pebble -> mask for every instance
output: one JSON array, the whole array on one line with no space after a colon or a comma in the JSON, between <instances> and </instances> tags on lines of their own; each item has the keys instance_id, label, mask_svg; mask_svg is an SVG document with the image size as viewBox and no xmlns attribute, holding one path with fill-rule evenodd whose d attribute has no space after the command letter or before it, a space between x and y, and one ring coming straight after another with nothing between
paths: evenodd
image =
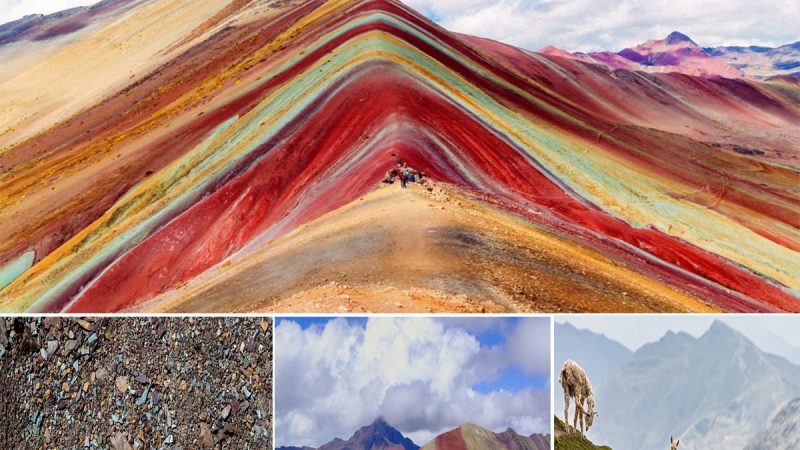
<instances>
[{"instance_id":1,"label":"pebble","mask_svg":"<svg viewBox=\"0 0 800 450\"><path fill-rule=\"evenodd\" d=\"M114 450L133 450L132 446L131 446L126 437L123 433L118 433L112 438L111 443Z\"/></svg>"},{"instance_id":2,"label":"pebble","mask_svg":"<svg viewBox=\"0 0 800 450\"><path fill-rule=\"evenodd\" d=\"M141 406L145 404L147 400L148 394L150 389L150 385L146 386L141 396L135 402L137 406Z\"/></svg>"},{"instance_id":3,"label":"pebble","mask_svg":"<svg viewBox=\"0 0 800 450\"><path fill-rule=\"evenodd\" d=\"M83 319L77 319L76 321L80 327L87 331L92 331L92 324L89 322Z\"/></svg>"},{"instance_id":4,"label":"pebble","mask_svg":"<svg viewBox=\"0 0 800 450\"><path fill-rule=\"evenodd\" d=\"M47 352L48 356L52 356L58 350L59 346L59 341L55 340L51 340L47 342Z\"/></svg>"},{"instance_id":5,"label":"pebble","mask_svg":"<svg viewBox=\"0 0 800 450\"><path fill-rule=\"evenodd\" d=\"M101 381L104 379L109 375L109 371L105 368L100 367L96 372L96 379Z\"/></svg>"},{"instance_id":6,"label":"pebble","mask_svg":"<svg viewBox=\"0 0 800 450\"><path fill-rule=\"evenodd\" d=\"M221 417L224 421L225 420L229 417L231 410L231 405L227 405L222 411L221 413Z\"/></svg>"},{"instance_id":7,"label":"pebble","mask_svg":"<svg viewBox=\"0 0 800 450\"><path fill-rule=\"evenodd\" d=\"M117 377L115 381L115 385L118 391L122 394L123 394L127 391L128 387L128 382L126 377Z\"/></svg>"},{"instance_id":8,"label":"pebble","mask_svg":"<svg viewBox=\"0 0 800 450\"><path fill-rule=\"evenodd\" d=\"M201 443L204 448L213 448L215 444L214 439L211 433L211 427L206 423L200 423L199 428L199 438Z\"/></svg>"},{"instance_id":9,"label":"pebble","mask_svg":"<svg viewBox=\"0 0 800 450\"><path fill-rule=\"evenodd\" d=\"M67 356L77 348L79 344L77 340L73 339L67 340L64 346L64 356Z\"/></svg>"}]
</instances>

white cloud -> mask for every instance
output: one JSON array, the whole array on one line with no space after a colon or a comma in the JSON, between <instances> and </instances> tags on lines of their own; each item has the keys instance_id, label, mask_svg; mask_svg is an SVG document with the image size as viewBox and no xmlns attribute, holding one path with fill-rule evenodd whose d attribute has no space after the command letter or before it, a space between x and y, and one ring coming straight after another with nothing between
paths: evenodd
<instances>
[{"instance_id":1,"label":"white cloud","mask_svg":"<svg viewBox=\"0 0 800 450\"><path fill-rule=\"evenodd\" d=\"M368 321L366 326L339 319L303 330L295 322L283 321L276 328L276 438L279 445L320 445L336 437L347 439L359 428L381 417L422 446L436 435L469 421L500 432L510 426L522 434L549 431L549 385L539 389L527 388L514 392L499 390L483 394L471 387L483 381L490 381L510 364L517 364L526 372L549 377L549 319L522 319L509 331L508 344L487 348L461 327L445 325L440 321L423 318L376 318Z\"/></svg>"},{"instance_id":2,"label":"white cloud","mask_svg":"<svg viewBox=\"0 0 800 450\"><path fill-rule=\"evenodd\" d=\"M662 38L672 31L681 31L703 46L730 45L780 45L800 40L800 29L797 25L797 19L800 15L800 3L795 0L613 0L403 0L407 5L436 20L446 28L459 32L490 38L535 51L550 44L573 51L618 50L655 38Z\"/></svg>"},{"instance_id":3,"label":"white cloud","mask_svg":"<svg viewBox=\"0 0 800 450\"><path fill-rule=\"evenodd\" d=\"M93 0L0 0L0 24L16 20L30 14L48 14L79 6L89 5L97 2Z\"/></svg>"}]
</instances>

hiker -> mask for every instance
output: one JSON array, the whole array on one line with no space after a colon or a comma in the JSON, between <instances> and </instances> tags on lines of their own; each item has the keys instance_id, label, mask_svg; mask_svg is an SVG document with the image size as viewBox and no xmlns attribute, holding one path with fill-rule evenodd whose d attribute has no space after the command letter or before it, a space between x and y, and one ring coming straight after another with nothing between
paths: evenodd
<instances>
[{"instance_id":1,"label":"hiker","mask_svg":"<svg viewBox=\"0 0 800 450\"><path fill-rule=\"evenodd\" d=\"M402 187L405 188L410 177L411 173L411 171L409 167L404 163L401 171L401 175Z\"/></svg>"}]
</instances>

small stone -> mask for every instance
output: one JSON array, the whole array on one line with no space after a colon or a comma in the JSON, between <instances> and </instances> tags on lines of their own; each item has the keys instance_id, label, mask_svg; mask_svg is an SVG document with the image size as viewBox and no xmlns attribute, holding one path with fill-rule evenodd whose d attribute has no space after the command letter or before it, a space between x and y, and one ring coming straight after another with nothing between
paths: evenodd
<instances>
[{"instance_id":1,"label":"small stone","mask_svg":"<svg viewBox=\"0 0 800 450\"><path fill-rule=\"evenodd\" d=\"M221 413L221 417L224 421L225 420L230 416L231 409L231 405L227 405L222 411Z\"/></svg>"},{"instance_id":2,"label":"small stone","mask_svg":"<svg viewBox=\"0 0 800 450\"><path fill-rule=\"evenodd\" d=\"M263 320L259 322L259 325L262 331L262 332L266 332L269 327L269 325L265 320L264 322Z\"/></svg>"},{"instance_id":3,"label":"small stone","mask_svg":"<svg viewBox=\"0 0 800 450\"><path fill-rule=\"evenodd\" d=\"M141 396L135 402L137 406L141 406L145 404L147 400L148 395L150 388L150 386L146 386Z\"/></svg>"},{"instance_id":4,"label":"small stone","mask_svg":"<svg viewBox=\"0 0 800 450\"><path fill-rule=\"evenodd\" d=\"M158 327L156 333L156 339L160 341L166 332L166 328L162 322Z\"/></svg>"},{"instance_id":5,"label":"small stone","mask_svg":"<svg viewBox=\"0 0 800 450\"><path fill-rule=\"evenodd\" d=\"M211 427L206 423L200 423L199 428L199 439L201 443L204 448L213 448L215 444L214 439L211 433Z\"/></svg>"},{"instance_id":6,"label":"small stone","mask_svg":"<svg viewBox=\"0 0 800 450\"><path fill-rule=\"evenodd\" d=\"M126 377L117 377L115 383L115 385L118 391L122 394L123 394L127 391L128 387L128 381Z\"/></svg>"},{"instance_id":7,"label":"small stone","mask_svg":"<svg viewBox=\"0 0 800 450\"><path fill-rule=\"evenodd\" d=\"M77 340L72 339L67 341L66 342L64 346L64 356L68 355L77 348L79 344Z\"/></svg>"},{"instance_id":8,"label":"small stone","mask_svg":"<svg viewBox=\"0 0 800 450\"><path fill-rule=\"evenodd\" d=\"M83 319L77 319L76 321L80 327L87 331L91 331L92 329L92 324L89 322Z\"/></svg>"},{"instance_id":9,"label":"small stone","mask_svg":"<svg viewBox=\"0 0 800 450\"><path fill-rule=\"evenodd\" d=\"M45 317L43 325L44 324L45 329L56 329L60 327L61 319L55 316Z\"/></svg>"},{"instance_id":10,"label":"small stone","mask_svg":"<svg viewBox=\"0 0 800 450\"><path fill-rule=\"evenodd\" d=\"M99 338L97 334L95 333L93 333L86 341L88 345L91 345L95 343L98 339Z\"/></svg>"},{"instance_id":11,"label":"small stone","mask_svg":"<svg viewBox=\"0 0 800 450\"><path fill-rule=\"evenodd\" d=\"M135 378L135 381L141 384L146 384L148 380L146 374L142 373Z\"/></svg>"},{"instance_id":12,"label":"small stone","mask_svg":"<svg viewBox=\"0 0 800 450\"><path fill-rule=\"evenodd\" d=\"M109 371L105 368L101 368L96 371L96 379L101 381L107 377L109 375Z\"/></svg>"},{"instance_id":13,"label":"small stone","mask_svg":"<svg viewBox=\"0 0 800 450\"><path fill-rule=\"evenodd\" d=\"M250 398L251 394L251 393L246 386L244 386L242 387L242 391L243 395L247 398Z\"/></svg>"},{"instance_id":14,"label":"small stone","mask_svg":"<svg viewBox=\"0 0 800 450\"><path fill-rule=\"evenodd\" d=\"M118 433L111 439L111 443L114 450L134 450L123 433Z\"/></svg>"},{"instance_id":15,"label":"small stone","mask_svg":"<svg viewBox=\"0 0 800 450\"><path fill-rule=\"evenodd\" d=\"M59 346L59 342L56 340L51 340L47 342L47 352L48 356L51 356L58 350Z\"/></svg>"},{"instance_id":16,"label":"small stone","mask_svg":"<svg viewBox=\"0 0 800 450\"><path fill-rule=\"evenodd\" d=\"M188 386L187 382L185 380L181 380L179 384L179 389L184 391L187 390Z\"/></svg>"}]
</instances>

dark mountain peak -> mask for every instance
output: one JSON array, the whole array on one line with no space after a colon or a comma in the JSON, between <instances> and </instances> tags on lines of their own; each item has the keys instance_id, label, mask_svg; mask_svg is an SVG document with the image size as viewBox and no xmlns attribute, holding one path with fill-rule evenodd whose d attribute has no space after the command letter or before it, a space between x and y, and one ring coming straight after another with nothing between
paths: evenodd
<instances>
[{"instance_id":1,"label":"dark mountain peak","mask_svg":"<svg viewBox=\"0 0 800 450\"><path fill-rule=\"evenodd\" d=\"M674 44L684 42L690 43L696 45L693 40L686 35L677 31L673 31L673 32L669 34L666 38L667 44Z\"/></svg>"},{"instance_id":2,"label":"dark mountain peak","mask_svg":"<svg viewBox=\"0 0 800 450\"><path fill-rule=\"evenodd\" d=\"M370 426L375 427L386 427L391 428L391 427L385 419L381 416L378 416L373 422Z\"/></svg>"},{"instance_id":3,"label":"dark mountain peak","mask_svg":"<svg viewBox=\"0 0 800 450\"><path fill-rule=\"evenodd\" d=\"M416 450L420 447L393 427L382 417L378 417L369 425L363 427L356 431L343 448L350 449L377 450L377 449L402 447L406 450Z\"/></svg>"}]
</instances>

